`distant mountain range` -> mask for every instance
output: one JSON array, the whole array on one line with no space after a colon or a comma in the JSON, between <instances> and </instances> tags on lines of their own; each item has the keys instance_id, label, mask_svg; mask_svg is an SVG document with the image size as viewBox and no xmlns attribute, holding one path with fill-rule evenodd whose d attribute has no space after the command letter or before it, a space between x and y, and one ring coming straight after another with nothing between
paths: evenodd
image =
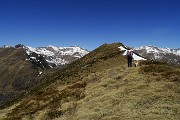
<instances>
[{"instance_id":1,"label":"distant mountain range","mask_svg":"<svg viewBox=\"0 0 180 120\"><path fill-rule=\"evenodd\" d=\"M40 47L34 48L29 46L25 46L21 44L17 44L19 45L15 45L15 48L23 47L29 57L28 61L29 60L36 63L41 61L44 65L41 66L53 68L56 67L61 67L74 61L82 57L90 52L90 51L87 50L80 47L75 46L65 47L59 47L50 45L46 47ZM176 65L180 65L180 48L176 49L165 48L155 47L157 46L147 45L149 46L144 46L133 48L134 51L138 54L150 60L156 60L166 62L170 64ZM3 48L7 48L10 46L5 45L1 47Z\"/></svg>"},{"instance_id":2,"label":"distant mountain range","mask_svg":"<svg viewBox=\"0 0 180 120\"><path fill-rule=\"evenodd\" d=\"M45 47L31 48L33 47L25 46L25 48L26 52L29 57L32 61L33 58L34 60L38 58L35 56L39 55L37 56L42 56L47 62L49 66L49 67L53 68L54 67L60 67L64 65L68 64L75 60L80 58L89 53L89 51L80 47L75 46L67 47L57 47L49 45L50 46ZM36 54L38 55L33 55Z\"/></svg>"},{"instance_id":3,"label":"distant mountain range","mask_svg":"<svg viewBox=\"0 0 180 120\"><path fill-rule=\"evenodd\" d=\"M134 51L137 53L150 60L156 60L166 62L170 64L176 65L180 65L180 48L178 49L163 48L152 46L142 46L138 48L134 48Z\"/></svg>"},{"instance_id":4,"label":"distant mountain range","mask_svg":"<svg viewBox=\"0 0 180 120\"><path fill-rule=\"evenodd\" d=\"M26 59L32 61L37 62L43 60L40 58L44 58L47 63L46 67L54 68L55 67L60 67L70 63L80 58L89 53L89 51L80 47L76 46L64 47L59 47L50 45L46 47L40 47L34 48L29 46L21 45L23 44L18 44L13 47L15 48L24 48L26 52L29 57L29 59ZM3 45L1 48L14 48L11 46Z\"/></svg>"}]
</instances>

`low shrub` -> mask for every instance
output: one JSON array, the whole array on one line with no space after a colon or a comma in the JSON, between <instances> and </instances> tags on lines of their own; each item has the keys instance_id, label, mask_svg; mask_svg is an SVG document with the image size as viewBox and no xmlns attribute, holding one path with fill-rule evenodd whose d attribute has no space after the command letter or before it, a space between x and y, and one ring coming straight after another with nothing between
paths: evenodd
<instances>
[{"instance_id":1,"label":"low shrub","mask_svg":"<svg viewBox=\"0 0 180 120\"><path fill-rule=\"evenodd\" d=\"M153 72L152 73L154 72L157 73L167 72L168 71L172 71L173 69L173 68L167 65L162 65L152 64L150 65L143 66L140 68L140 72L147 73Z\"/></svg>"}]
</instances>

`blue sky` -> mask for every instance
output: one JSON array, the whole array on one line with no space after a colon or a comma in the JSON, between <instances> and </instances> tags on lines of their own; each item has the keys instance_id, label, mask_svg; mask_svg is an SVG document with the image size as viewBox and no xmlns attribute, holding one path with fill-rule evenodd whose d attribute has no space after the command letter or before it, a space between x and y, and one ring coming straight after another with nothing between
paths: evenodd
<instances>
[{"instance_id":1,"label":"blue sky","mask_svg":"<svg viewBox=\"0 0 180 120\"><path fill-rule=\"evenodd\" d=\"M0 0L0 46L5 45L14 45L20 43L34 47L51 45L58 46L70 46L75 45L80 46L89 50L92 50L104 43L122 42L126 45L136 47L144 45L153 45L161 47L180 48L180 0Z\"/></svg>"}]
</instances>

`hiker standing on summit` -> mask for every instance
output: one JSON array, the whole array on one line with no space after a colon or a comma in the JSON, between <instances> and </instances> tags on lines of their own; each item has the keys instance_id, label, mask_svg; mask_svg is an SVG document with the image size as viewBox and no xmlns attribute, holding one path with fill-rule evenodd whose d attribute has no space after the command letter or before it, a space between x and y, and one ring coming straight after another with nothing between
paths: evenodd
<instances>
[{"instance_id":1,"label":"hiker standing on summit","mask_svg":"<svg viewBox=\"0 0 180 120\"><path fill-rule=\"evenodd\" d=\"M127 53L127 55L128 67L132 67L133 54L133 51L132 50L128 50Z\"/></svg>"}]
</instances>

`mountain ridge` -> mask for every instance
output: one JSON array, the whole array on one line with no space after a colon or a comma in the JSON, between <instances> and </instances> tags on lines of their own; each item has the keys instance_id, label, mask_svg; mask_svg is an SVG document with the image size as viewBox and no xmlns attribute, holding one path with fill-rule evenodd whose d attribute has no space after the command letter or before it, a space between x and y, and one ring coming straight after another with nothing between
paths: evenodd
<instances>
[{"instance_id":1,"label":"mountain ridge","mask_svg":"<svg viewBox=\"0 0 180 120\"><path fill-rule=\"evenodd\" d=\"M162 48L153 46L149 45L151 46L142 46L138 48L133 48L135 52L136 52L141 55L149 59L150 60L156 60L166 62L173 65L180 65L180 49L174 49L166 48Z\"/></svg>"},{"instance_id":2,"label":"mountain ridge","mask_svg":"<svg viewBox=\"0 0 180 120\"><path fill-rule=\"evenodd\" d=\"M142 119L162 119L167 120L169 119L178 120L180 111L179 97L180 68L167 65L169 64L159 62L143 61L141 66L128 68L126 64L126 57L123 55L124 51L120 51L118 47L125 46L120 43L112 44L104 44L83 57L73 62L62 69L59 70L51 76L47 77L44 83L31 90L27 96L16 101L13 105L1 110L0 118L5 120L16 119L36 119L40 120L49 119L71 120L69 119L88 120L100 120L98 119L106 120L133 119L137 120Z\"/></svg>"}]
</instances>

